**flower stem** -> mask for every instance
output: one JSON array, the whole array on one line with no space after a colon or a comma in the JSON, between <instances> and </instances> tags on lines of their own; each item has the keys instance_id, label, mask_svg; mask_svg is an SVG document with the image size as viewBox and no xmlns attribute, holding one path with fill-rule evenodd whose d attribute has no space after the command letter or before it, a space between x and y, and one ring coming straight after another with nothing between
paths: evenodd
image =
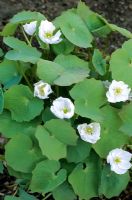
<instances>
[{"instance_id":1,"label":"flower stem","mask_svg":"<svg viewBox=\"0 0 132 200\"><path fill-rule=\"evenodd\" d=\"M22 66L21 68L21 64L18 60L18 62L20 66L18 69L18 72L22 75L30 89L32 90L33 88L31 84L30 83L30 82L24 72Z\"/></svg>"},{"instance_id":2,"label":"flower stem","mask_svg":"<svg viewBox=\"0 0 132 200\"><path fill-rule=\"evenodd\" d=\"M49 198L52 194L53 193L49 193L48 195L43 198L43 200L45 200Z\"/></svg>"},{"instance_id":3,"label":"flower stem","mask_svg":"<svg viewBox=\"0 0 132 200\"><path fill-rule=\"evenodd\" d=\"M31 43L28 38L24 31L23 27L21 27L22 32L26 41L29 46L32 46Z\"/></svg>"},{"instance_id":4,"label":"flower stem","mask_svg":"<svg viewBox=\"0 0 132 200\"><path fill-rule=\"evenodd\" d=\"M59 88L56 84L55 88L56 90L56 96L59 97Z\"/></svg>"}]
</instances>

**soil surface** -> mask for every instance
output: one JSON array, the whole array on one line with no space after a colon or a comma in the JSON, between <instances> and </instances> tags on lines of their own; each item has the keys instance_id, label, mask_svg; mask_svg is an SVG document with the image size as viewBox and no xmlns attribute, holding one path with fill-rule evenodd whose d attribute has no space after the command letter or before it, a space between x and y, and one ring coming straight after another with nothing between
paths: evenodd
<instances>
[{"instance_id":1,"label":"soil surface","mask_svg":"<svg viewBox=\"0 0 132 200\"><path fill-rule=\"evenodd\" d=\"M63 11L76 6L79 1L80 0L18 0L0 0L0 29L2 29L3 25L5 25L9 19L10 18L19 11L26 10L38 11L44 14L50 20L54 19L57 16ZM120 26L129 30L130 31L132 31L132 0L84 0L89 7L100 14L104 16L109 22L114 23ZM109 49L108 52L112 52L113 51L117 48L121 46L121 45L125 39L125 38L119 35L119 34L115 34L110 37ZM100 44L102 43L104 42L100 42Z\"/></svg>"},{"instance_id":2,"label":"soil surface","mask_svg":"<svg viewBox=\"0 0 132 200\"><path fill-rule=\"evenodd\" d=\"M63 11L69 8L75 7L78 4L76 3L80 0L18 0L0 0L0 30L5 25L12 16L18 12L23 10L27 10L38 11L44 14L50 20L54 19L57 16ZM85 1L90 7L92 9L105 17L109 22L114 23L120 26L129 30L130 31L132 31L132 0L85 0ZM0 195L0 199L2 199L2 195L1 194L13 194L16 188L12 188L13 182L13 178L9 177L6 170L5 171L4 175L0 175L0 182L3 184L0 184ZM120 46L121 44L124 40L125 39L117 34L114 34L110 39L110 45L112 46L113 50ZM116 198L112 198L112 199L117 200L130 200L132 199L130 190L131 186L129 185L125 192L123 192L120 196ZM99 198L95 198L93 199L99 200Z\"/></svg>"},{"instance_id":3,"label":"soil surface","mask_svg":"<svg viewBox=\"0 0 132 200\"><path fill-rule=\"evenodd\" d=\"M0 0L0 17L1 25L5 23L12 16L19 11L24 10L34 10L42 12L44 14L50 18L48 19L52 19L60 14L62 11L72 7L76 7L78 0L18 0ZM128 30L132 31L132 0L87 0L83 1L86 2L91 8L104 16L111 22L121 26L128 29Z\"/></svg>"}]
</instances>

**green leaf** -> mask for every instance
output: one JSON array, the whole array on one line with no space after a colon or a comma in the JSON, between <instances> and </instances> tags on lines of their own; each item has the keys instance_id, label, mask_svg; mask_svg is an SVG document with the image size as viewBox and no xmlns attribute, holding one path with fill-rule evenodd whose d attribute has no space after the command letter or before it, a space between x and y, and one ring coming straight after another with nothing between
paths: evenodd
<instances>
[{"instance_id":1,"label":"green leaf","mask_svg":"<svg viewBox=\"0 0 132 200\"><path fill-rule=\"evenodd\" d=\"M128 38L132 38L132 33L125 29L117 26L118 25L112 24L110 24L110 26L113 31L117 31L118 32L124 36Z\"/></svg>"},{"instance_id":2,"label":"green leaf","mask_svg":"<svg viewBox=\"0 0 132 200\"><path fill-rule=\"evenodd\" d=\"M7 138L11 138L18 134L28 134L28 135L32 134L32 131L33 133L36 127L36 123L34 121L32 122L26 122L20 123L14 120L12 120L10 112L6 111L4 111L0 116L0 132Z\"/></svg>"},{"instance_id":3,"label":"green leaf","mask_svg":"<svg viewBox=\"0 0 132 200\"><path fill-rule=\"evenodd\" d=\"M120 119L121 117L122 123L120 129L122 132L125 132L123 133L129 135L127 136L132 136L132 130L131 132L132 128L132 102L131 102L128 104L124 105L122 109L119 113Z\"/></svg>"},{"instance_id":4,"label":"green leaf","mask_svg":"<svg viewBox=\"0 0 132 200\"><path fill-rule=\"evenodd\" d=\"M109 36L107 35L111 33L111 30L109 26L107 25L105 25L97 29L92 31L92 33L93 33L95 37L101 37L105 38Z\"/></svg>"},{"instance_id":5,"label":"green leaf","mask_svg":"<svg viewBox=\"0 0 132 200\"><path fill-rule=\"evenodd\" d=\"M60 43L52 45L53 51L54 51L56 55L63 54L67 54L71 53L74 49L74 45L71 43L65 38L63 38L63 39Z\"/></svg>"},{"instance_id":6,"label":"green leaf","mask_svg":"<svg viewBox=\"0 0 132 200\"><path fill-rule=\"evenodd\" d=\"M62 184L53 191L53 196L55 200L61 200L65 198L65 200L75 200L76 198L76 197L72 189L68 183L66 182L65 182Z\"/></svg>"},{"instance_id":7,"label":"green leaf","mask_svg":"<svg viewBox=\"0 0 132 200\"><path fill-rule=\"evenodd\" d=\"M18 171L12 169L11 167L7 166L7 168L9 175L17 178L16 183L18 183L22 180L26 182L26 181L29 182L31 178L32 175L31 172L29 173L18 172Z\"/></svg>"},{"instance_id":8,"label":"green leaf","mask_svg":"<svg viewBox=\"0 0 132 200\"><path fill-rule=\"evenodd\" d=\"M70 123L60 119L53 119L51 120L46 122L44 128L48 131L54 136L61 142L67 145L76 145L78 137L75 130L71 127Z\"/></svg>"},{"instance_id":9,"label":"green leaf","mask_svg":"<svg viewBox=\"0 0 132 200\"><path fill-rule=\"evenodd\" d=\"M4 197L4 200L23 200L19 197L11 196L8 195Z\"/></svg>"},{"instance_id":10,"label":"green leaf","mask_svg":"<svg viewBox=\"0 0 132 200\"><path fill-rule=\"evenodd\" d=\"M49 107L48 107L43 111L42 115L42 119L44 123L52 119L57 119L57 118L51 111Z\"/></svg>"},{"instance_id":11,"label":"green leaf","mask_svg":"<svg viewBox=\"0 0 132 200\"><path fill-rule=\"evenodd\" d=\"M82 19L75 13L72 11L66 11L68 12L64 12L60 17L60 23L59 25L63 33L68 40L75 45L81 47L86 48L91 47L91 43L93 38Z\"/></svg>"},{"instance_id":12,"label":"green leaf","mask_svg":"<svg viewBox=\"0 0 132 200\"><path fill-rule=\"evenodd\" d=\"M4 167L2 161L0 161L0 174L3 174Z\"/></svg>"},{"instance_id":13,"label":"green leaf","mask_svg":"<svg viewBox=\"0 0 132 200\"><path fill-rule=\"evenodd\" d=\"M98 15L94 12L90 10L88 6L87 7L85 3L80 1L78 4L77 10L77 14L83 19L87 26L90 31L96 30L97 29L103 26L104 26L104 22L103 21L99 19Z\"/></svg>"},{"instance_id":14,"label":"green leaf","mask_svg":"<svg viewBox=\"0 0 132 200\"><path fill-rule=\"evenodd\" d=\"M13 120L15 120L19 122L25 121L29 121L33 119L40 114L43 109L43 101L39 99L34 97L32 92L31 91L28 86L22 85L14 85L16 86L12 86L9 90L5 92L4 96L5 100L5 108L9 110L11 112L11 116Z\"/></svg>"},{"instance_id":15,"label":"green leaf","mask_svg":"<svg viewBox=\"0 0 132 200\"><path fill-rule=\"evenodd\" d=\"M0 56L1 58L4 54L3 50L0 48Z\"/></svg>"},{"instance_id":16,"label":"green leaf","mask_svg":"<svg viewBox=\"0 0 132 200\"><path fill-rule=\"evenodd\" d=\"M93 147L97 153L98 153L100 157L106 158L109 152L115 148L122 148L123 145L128 143L128 138L126 135L119 131L119 129L121 125L121 121L118 115L118 111L117 109L110 106L106 106L101 109L102 111L102 115L104 120L102 121L101 126L101 137L96 144L93 145Z\"/></svg>"},{"instance_id":17,"label":"green leaf","mask_svg":"<svg viewBox=\"0 0 132 200\"><path fill-rule=\"evenodd\" d=\"M66 156L66 145L61 142L52 135L49 134L51 133L47 131L44 127L40 126L39 125L36 131L36 135L35 133L37 140L38 138L39 145L41 149L43 155L47 157L48 159L53 160L58 160L62 158L65 158Z\"/></svg>"},{"instance_id":18,"label":"green leaf","mask_svg":"<svg viewBox=\"0 0 132 200\"><path fill-rule=\"evenodd\" d=\"M76 163L84 161L89 155L91 148L91 144L87 143L80 139L79 139L76 146L68 146L67 149L67 158L68 162L72 162Z\"/></svg>"},{"instance_id":19,"label":"green leaf","mask_svg":"<svg viewBox=\"0 0 132 200\"><path fill-rule=\"evenodd\" d=\"M0 88L0 115L3 111L4 105L4 97L2 88Z\"/></svg>"},{"instance_id":20,"label":"green leaf","mask_svg":"<svg viewBox=\"0 0 132 200\"><path fill-rule=\"evenodd\" d=\"M49 61L40 59L37 65L37 74L39 78L51 84L53 84L53 83L60 86L68 86L81 81L85 78L89 76L89 73L88 62L84 61L76 56L72 55L60 55L58 56L57 56L54 62Z\"/></svg>"},{"instance_id":21,"label":"green leaf","mask_svg":"<svg viewBox=\"0 0 132 200\"><path fill-rule=\"evenodd\" d=\"M31 191L33 192L46 193L52 191L57 187L63 183L65 181L66 177L66 170L62 169L60 171L60 163L57 161L50 160L46 160L37 164L36 168L33 170L33 174L30 186Z\"/></svg>"},{"instance_id":22,"label":"green leaf","mask_svg":"<svg viewBox=\"0 0 132 200\"><path fill-rule=\"evenodd\" d=\"M25 42L13 37L5 37L4 39L4 43L10 47L14 49L9 51L8 51L5 56L7 59L11 60L15 60L19 61L28 62L35 64L39 59L41 57L41 53L34 47L28 46Z\"/></svg>"},{"instance_id":23,"label":"green leaf","mask_svg":"<svg viewBox=\"0 0 132 200\"><path fill-rule=\"evenodd\" d=\"M112 73L112 78L118 81L123 81L131 87L132 87L132 77L131 79L132 75L132 39L129 40L123 44L122 48L117 50L112 54L110 62L110 66Z\"/></svg>"},{"instance_id":24,"label":"green leaf","mask_svg":"<svg viewBox=\"0 0 132 200\"><path fill-rule=\"evenodd\" d=\"M8 165L14 169L14 170L26 173L30 173L33 169L35 166L36 162L40 159L37 153L33 148L33 145L31 140L28 136L20 134L18 135L17 135L8 142L5 147L5 157L7 164Z\"/></svg>"},{"instance_id":25,"label":"green leaf","mask_svg":"<svg viewBox=\"0 0 132 200\"><path fill-rule=\"evenodd\" d=\"M0 83L1 83L6 87L4 88L9 88L11 86L15 84L18 84L20 82L21 78L21 76L18 71L19 66L17 62L4 59L4 61L0 63Z\"/></svg>"},{"instance_id":26,"label":"green leaf","mask_svg":"<svg viewBox=\"0 0 132 200\"><path fill-rule=\"evenodd\" d=\"M107 21L102 20L98 14L90 10L88 6L87 7L85 3L80 1L77 8L77 13L82 19L84 21L88 28L95 36L100 37L105 37L111 32L111 28L110 28L108 23L105 22Z\"/></svg>"},{"instance_id":27,"label":"green leaf","mask_svg":"<svg viewBox=\"0 0 132 200\"><path fill-rule=\"evenodd\" d=\"M13 16L13 17L8 24L6 24L2 31L0 33L1 36L9 36L14 35L15 32L19 24L23 24L28 23L35 20L35 21L44 20L45 18L41 13L37 12L25 11L21 11L23 12L20 12Z\"/></svg>"},{"instance_id":28,"label":"green leaf","mask_svg":"<svg viewBox=\"0 0 132 200\"><path fill-rule=\"evenodd\" d=\"M71 184L76 195L78 195L80 199L89 199L93 197L97 197L98 195L98 188L100 173L100 163L99 159L96 154L93 154L93 151L91 155L85 164L85 166L82 165L84 164L78 164L74 170L73 170L68 179L70 184Z\"/></svg>"},{"instance_id":29,"label":"green leaf","mask_svg":"<svg viewBox=\"0 0 132 200\"><path fill-rule=\"evenodd\" d=\"M130 179L129 173L128 172L122 175L119 175L111 171L110 172L110 167L107 165L105 165L103 169L101 177L101 181L99 189L99 192L102 196L102 194L106 196L105 197L109 199L110 198L117 196L119 196L122 191L126 188L128 183Z\"/></svg>"},{"instance_id":30,"label":"green leaf","mask_svg":"<svg viewBox=\"0 0 132 200\"><path fill-rule=\"evenodd\" d=\"M105 89L102 82L98 80L92 79L87 79L77 84L71 89L70 94L73 99L75 99L75 112L81 116L83 117L90 118L96 121L101 121L102 119L101 113L100 106L103 105L106 100L105 93Z\"/></svg>"},{"instance_id":31,"label":"green leaf","mask_svg":"<svg viewBox=\"0 0 132 200\"><path fill-rule=\"evenodd\" d=\"M3 37L9 36L14 34L18 26L18 24L7 23L4 27L2 31L0 32L0 36L5 36Z\"/></svg>"},{"instance_id":32,"label":"green leaf","mask_svg":"<svg viewBox=\"0 0 132 200\"><path fill-rule=\"evenodd\" d=\"M102 53L97 49L95 49L94 52L92 59L92 62L95 68L99 74L103 76L106 72L106 62L103 58Z\"/></svg>"},{"instance_id":33,"label":"green leaf","mask_svg":"<svg viewBox=\"0 0 132 200\"><path fill-rule=\"evenodd\" d=\"M16 24L21 23L25 23L30 22L36 20L34 21L43 20L45 19L44 15L42 15L42 14L38 12L26 11L22 11L20 12L15 15L10 19L10 23L18 23Z\"/></svg>"},{"instance_id":34,"label":"green leaf","mask_svg":"<svg viewBox=\"0 0 132 200\"><path fill-rule=\"evenodd\" d=\"M57 85L63 86L67 86L71 85L75 83L77 83L83 80L90 75L89 74L88 62L85 61L81 59L74 55L58 55L55 60L55 62L59 64L64 69L63 72L54 82Z\"/></svg>"},{"instance_id":35,"label":"green leaf","mask_svg":"<svg viewBox=\"0 0 132 200\"><path fill-rule=\"evenodd\" d=\"M19 195L22 200L39 200L34 196L29 194L23 190L21 189L19 189Z\"/></svg>"},{"instance_id":36,"label":"green leaf","mask_svg":"<svg viewBox=\"0 0 132 200\"><path fill-rule=\"evenodd\" d=\"M54 80L55 80L62 74L63 70L63 69L60 65L56 63L51 61L45 60L40 59L38 63L37 64L37 74L40 79L45 81L50 84L53 84Z\"/></svg>"}]
</instances>

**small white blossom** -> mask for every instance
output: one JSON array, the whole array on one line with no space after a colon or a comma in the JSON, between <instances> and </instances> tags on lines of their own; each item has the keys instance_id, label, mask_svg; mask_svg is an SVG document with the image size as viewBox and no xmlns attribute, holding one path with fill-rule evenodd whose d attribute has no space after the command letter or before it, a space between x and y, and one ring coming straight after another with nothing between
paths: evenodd
<instances>
[{"instance_id":1,"label":"small white blossom","mask_svg":"<svg viewBox=\"0 0 132 200\"><path fill-rule=\"evenodd\" d=\"M118 174L122 174L126 173L129 168L131 168L132 165L131 165L130 161L132 157L132 154L119 148L117 148L113 150L109 152L109 153L107 157L107 163L110 163L111 167L111 170Z\"/></svg>"},{"instance_id":2,"label":"small white blossom","mask_svg":"<svg viewBox=\"0 0 132 200\"><path fill-rule=\"evenodd\" d=\"M100 132L101 128L99 123L94 122L89 124L86 123L78 125L77 128L80 135L81 139L87 142L95 144L100 138Z\"/></svg>"},{"instance_id":3,"label":"small white blossom","mask_svg":"<svg viewBox=\"0 0 132 200\"><path fill-rule=\"evenodd\" d=\"M50 109L51 109L51 112L56 116L61 119L67 118L67 119L71 118L74 114L74 105L71 101L71 100L67 98L60 97L58 98L53 101L53 104Z\"/></svg>"},{"instance_id":4,"label":"small white blossom","mask_svg":"<svg viewBox=\"0 0 132 200\"><path fill-rule=\"evenodd\" d=\"M40 80L40 81L34 84L34 96L35 96L41 99L46 99L50 97L48 97L49 95L50 94L53 92L50 85L49 84L44 82L45 81Z\"/></svg>"},{"instance_id":5,"label":"small white blossom","mask_svg":"<svg viewBox=\"0 0 132 200\"><path fill-rule=\"evenodd\" d=\"M55 29L56 29L52 22L47 21L49 20L43 20L45 21L41 21L39 28L39 36L42 41L47 44L56 44L62 41L61 37L60 39L61 34L60 30L58 31L54 34Z\"/></svg>"},{"instance_id":6,"label":"small white blossom","mask_svg":"<svg viewBox=\"0 0 132 200\"><path fill-rule=\"evenodd\" d=\"M32 21L34 22L27 23L24 25L23 26L24 29L27 34L31 36L35 33L37 24L37 21Z\"/></svg>"},{"instance_id":7,"label":"small white blossom","mask_svg":"<svg viewBox=\"0 0 132 200\"><path fill-rule=\"evenodd\" d=\"M113 80L109 87L109 89L106 94L108 101L112 103L121 102L121 101L124 102L128 100L129 99L129 95L131 90L127 84L126 84L122 81L117 81Z\"/></svg>"}]
</instances>

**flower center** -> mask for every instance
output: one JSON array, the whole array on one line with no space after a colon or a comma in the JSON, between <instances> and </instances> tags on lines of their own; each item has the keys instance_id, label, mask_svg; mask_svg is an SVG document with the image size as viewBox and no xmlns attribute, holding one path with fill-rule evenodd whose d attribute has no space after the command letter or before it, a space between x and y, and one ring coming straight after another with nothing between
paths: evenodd
<instances>
[{"instance_id":1,"label":"flower center","mask_svg":"<svg viewBox=\"0 0 132 200\"><path fill-rule=\"evenodd\" d=\"M116 157L114 160L115 163L117 164L121 163L121 158L120 157Z\"/></svg>"},{"instance_id":2,"label":"flower center","mask_svg":"<svg viewBox=\"0 0 132 200\"><path fill-rule=\"evenodd\" d=\"M44 36L47 38L51 38L53 35L53 33L51 32L47 32L47 34L46 32Z\"/></svg>"},{"instance_id":3,"label":"flower center","mask_svg":"<svg viewBox=\"0 0 132 200\"><path fill-rule=\"evenodd\" d=\"M43 96L45 95L45 90L44 92L45 85L41 85L43 86L39 86L39 89L38 87L40 95Z\"/></svg>"},{"instance_id":4,"label":"flower center","mask_svg":"<svg viewBox=\"0 0 132 200\"><path fill-rule=\"evenodd\" d=\"M93 128L89 127L86 128L86 132L88 135L92 135L93 133Z\"/></svg>"},{"instance_id":5,"label":"flower center","mask_svg":"<svg viewBox=\"0 0 132 200\"><path fill-rule=\"evenodd\" d=\"M66 107L64 108L63 109L64 114L67 114L69 111Z\"/></svg>"},{"instance_id":6,"label":"flower center","mask_svg":"<svg viewBox=\"0 0 132 200\"><path fill-rule=\"evenodd\" d=\"M120 95L122 93L122 89L120 88L115 88L114 91L115 96L116 95Z\"/></svg>"}]
</instances>

